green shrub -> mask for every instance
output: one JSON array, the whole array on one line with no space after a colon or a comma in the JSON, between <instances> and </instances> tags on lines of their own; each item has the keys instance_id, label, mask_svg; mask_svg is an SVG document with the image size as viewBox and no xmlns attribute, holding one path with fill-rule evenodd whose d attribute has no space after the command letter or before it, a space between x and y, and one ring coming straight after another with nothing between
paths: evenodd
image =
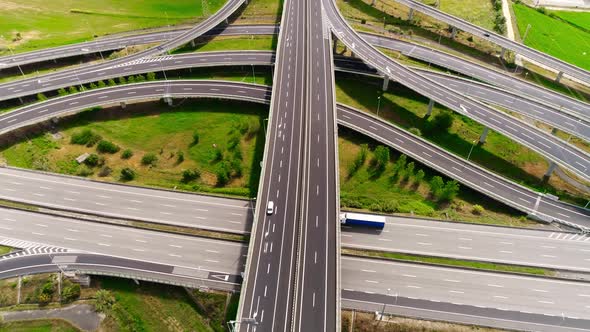
<instances>
[{"instance_id":1,"label":"green shrub","mask_svg":"<svg viewBox=\"0 0 590 332\"><path fill-rule=\"evenodd\" d=\"M217 167L216 171L217 181L217 186L223 186L227 184L229 182L230 178L230 168L227 162L221 162Z\"/></svg>"},{"instance_id":2,"label":"green shrub","mask_svg":"<svg viewBox=\"0 0 590 332\"><path fill-rule=\"evenodd\" d=\"M430 184L430 189L434 197L439 198L442 192L444 186L444 182L441 176L435 176L431 179Z\"/></svg>"},{"instance_id":3,"label":"green shrub","mask_svg":"<svg viewBox=\"0 0 590 332\"><path fill-rule=\"evenodd\" d=\"M121 170L120 179L122 181L130 181L136 178L136 173L133 169L129 168L124 168Z\"/></svg>"},{"instance_id":4,"label":"green shrub","mask_svg":"<svg viewBox=\"0 0 590 332\"><path fill-rule=\"evenodd\" d=\"M91 84L90 82L89 88L91 89L95 89L99 87L93 82Z\"/></svg>"},{"instance_id":5,"label":"green shrub","mask_svg":"<svg viewBox=\"0 0 590 332\"><path fill-rule=\"evenodd\" d=\"M47 97L42 93L38 93L37 96L37 100L39 101L43 101L47 100Z\"/></svg>"},{"instance_id":6,"label":"green shrub","mask_svg":"<svg viewBox=\"0 0 590 332\"><path fill-rule=\"evenodd\" d=\"M390 152L388 147L386 146L380 145L375 148L374 152L374 156L373 163L375 168L379 171L383 171L389 161L390 157Z\"/></svg>"},{"instance_id":7,"label":"green shrub","mask_svg":"<svg viewBox=\"0 0 590 332\"><path fill-rule=\"evenodd\" d=\"M447 132L452 125L453 121L453 114L449 111L442 111L434 116L434 118L426 123L425 128L426 132L431 135L435 135L441 133Z\"/></svg>"},{"instance_id":8,"label":"green shrub","mask_svg":"<svg viewBox=\"0 0 590 332\"><path fill-rule=\"evenodd\" d=\"M158 160L158 157L153 153L147 153L142 157L141 162L144 165L155 165Z\"/></svg>"},{"instance_id":9,"label":"green shrub","mask_svg":"<svg viewBox=\"0 0 590 332\"><path fill-rule=\"evenodd\" d=\"M71 94L77 93L78 91L76 87L74 86L70 86L68 89L68 93Z\"/></svg>"},{"instance_id":10,"label":"green shrub","mask_svg":"<svg viewBox=\"0 0 590 332\"><path fill-rule=\"evenodd\" d=\"M417 171L415 177L415 181L418 183L420 183L423 179L425 175L425 172L421 169Z\"/></svg>"},{"instance_id":11,"label":"green shrub","mask_svg":"<svg viewBox=\"0 0 590 332\"><path fill-rule=\"evenodd\" d=\"M122 152L121 157L123 159L128 159L132 157L133 155L133 154L132 150L128 149L127 149Z\"/></svg>"},{"instance_id":12,"label":"green shrub","mask_svg":"<svg viewBox=\"0 0 590 332\"><path fill-rule=\"evenodd\" d=\"M110 291L103 289L99 289L95 294L95 307L96 311L105 313L111 310L113 306L116 302L116 300L112 293Z\"/></svg>"},{"instance_id":13,"label":"green shrub","mask_svg":"<svg viewBox=\"0 0 590 332\"><path fill-rule=\"evenodd\" d=\"M110 141L102 140L98 143L97 147L97 151L101 153L108 153L112 154L117 153L120 149L120 147Z\"/></svg>"},{"instance_id":14,"label":"green shrub","mask_svg":"<svg viewBox=\"0 0 590 332\"><path fill-rule=\"evenodd\" d=\"M98 82L98 88L105 88L106 86L105 82L101 80L99 81Z\"/></svg>"},{"instance_id":15,"label":"green shrub","mask_svg":"<svg viewBox=\"0 0 590 332\"><path fill-rule=\"evenodd\" d=\"M408 130L408 131L413 134L417 136L422 136L422 133L419 128L413 127Z\"/></svg>"},{"instance_id":16,"label":"green shrub","mask_svg":"<svg viewBox=\"0 0 590 332\"><path fill-rule=\"evenodd\" d=\"M62 291L62 301L65 302L71 302L78 299L80 297L81 293L81 289L79 284L71 284L66 286L65 286Z\"/></svg>"},{"instance_id":17,"label":"green shrub","mask_svg":"<svg viewBox=\"0 0 590 332\"><path fill-rule=\"evenodd\" d=\"M184 170L182 173L182 177L181 182L183 183L187 183L192 181L195 180L200 177L200 171L197 169L187 169L189 170Z\"/></svg>"},{"instance_id":18,"label":"green shrub","mask_svg":"<svg viewBox=\"0 0 590 332\"><path fill-rule=\"evenodd\" d=\"M193 134L193 140L192 144L195 145L199 143L199 136L198 132L195 131Z\"/></svg>"},{"instance_id":19,"label":"green shrub","mask_svg":"<svg viewBox=\"0 0 590 332\"><path fill-rule=\"evenodd\" d=\"M153 81L156 80L156 74L154 72L150 72L145 76L147 76L147 80L149 81Z\"/></svg>"},{"instance_id":20,"label":"green shrub","mask_svg":"<svg viewBox=\"0 0 590 332\"><path fill-rule=\"evenodd\" d=\"M141 74L137 75L135 77L135 82L144 82L146 80L145 76L144 76Z\"/></svg>"},{"instance_id":21,"label":"green shrub","mask_svg":"<svg viewBox=\"0 0 590 332\"><path fill-rule=\"evenodd\" d=\"M127 82L131 84L131 83L135 83L135 78L134 76L130 76L127 78Z\"/></svg>"},{"instance_id":22,"label":"green shrub","mask_svg":"<svg viewBox=\"0 0 590 332\"><path fill-rule=\"evenodd\" d=\"M90 154L84 161L84 164L89 165L87 166L93 167L98 166L100 161L100 157L96 154L92 153L94 154ZM104 160L103 161L104 163Z\"/></svg>"},{"instance_id":23,"label":"green shrub","mask_svg":"<svg viewBox=\"0 0 590 332\"><path fill-rule=\"evenodd\" d=\"M64 88L60 88L59 90L58 88L58 92L57 90L59 96L64 96L68 94L68 93Z\"/></svg>"},{"instance_id":24,"label":"green shrub","mask_svg":"<svg viewBox=\"0 0 590 332\"><path fill-rule=\"evenodd\" d=\"M112 170L110 167L106 166L99 171L98 176L101 177L105 177L111 174Z\"/></svg>"},{"instance_id":25,"label":"green shrub","mask_svg":"<svg viewBox=\"0 0 590 332\"><path fill-rule=\"evenodd\" d=\"M180 150L177 154L177 162L176 160L177 164L178 164L182 163L184 160L184 153L181 151Z\"/></svg>"},{"instance_id":26,"label":"green shrub","mask_svg":"<svg viewBox=\"0 0 590 332\"><path fill-rule=\"evenodd\" d=\"M482 213L486 210L480 205L477 204L472 207L472 211L470 211L474 214L479 215L484 214Z\"/></svg>"},{"instance_id":27,"label":"green shrub","mask_svg":"<svg viewBox=\"0 0 590 332\"><path fill-rule=\"evenodd\" d=\"M119 77L118 79L118 83L119 85L123 85L127 83L126 78L124 77Z\"/></svg>"},{"instance_id":28,"label":"green shrub","mask_svg":"<svg viewBox=\"0 0 590 332\"><path fill-rule=\"evenodd\" d=\"M83 131L79 132L73 134L70 141L71 144L84 145L90 147L97 143L97 142L101 140L101 136L97 134L95 134L92 130L88 129L84 129Z\"/></svg>"},{"instance_id":29,"label":"green shrub","mask_svg":"<svg viewBox=\"0 0 590 332\"><path fill-rule=\"evenodd\" d=\"M221 161L223 158L223 154L221 150L222 149L216 148L214 150L214 156L212 162L214 162Z\"/></svg>"},{"instance_id":30,"label":"green shrub","mask_svg":"<svg viewBox=\"0 0 590 332\"><path fill-rule=\"evenodd\" d=\"M116 86L117 84L114 79L108 79L108 86L113 87L111 86Z\"/></svg>"}]
</instances>

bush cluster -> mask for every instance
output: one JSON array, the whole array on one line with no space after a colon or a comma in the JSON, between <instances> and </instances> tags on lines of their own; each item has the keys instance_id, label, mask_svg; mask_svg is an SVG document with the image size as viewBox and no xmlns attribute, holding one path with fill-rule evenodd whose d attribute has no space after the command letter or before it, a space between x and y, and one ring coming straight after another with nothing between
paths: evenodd
<instances>
[{"instance_id":1,"label":"bush cluster","mask_svg":"<svg viewBox=\"0 0 590 332\"><path fill-rule=\"evenodd\" d=\"M97 147L97 151L101 153L108 153L112 154L117 153L120 149L120 147L110 141L102 140L98 143Z\"/></svg>"},{"instance_id":2,"label":"bush cluster","mask_svg":"<svg viewBox=\"0 0 590 332\"><path fill-rule=\"evenodd\" d=\"M88 129L84 129L83 131L79 132L73 134L70 141L72 145L73 144L82 145L86 145L87 147L91 147L102 139L103 138L99 135L94 133L92 130Z\"/></svg>"}]
</instances>

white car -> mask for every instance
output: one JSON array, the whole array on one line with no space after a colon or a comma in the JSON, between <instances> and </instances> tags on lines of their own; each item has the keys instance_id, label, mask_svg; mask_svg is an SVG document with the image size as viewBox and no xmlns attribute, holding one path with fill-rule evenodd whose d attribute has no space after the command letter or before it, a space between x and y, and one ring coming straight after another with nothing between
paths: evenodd
<instances>
[{"instance_id":1,"label":"white car","mask_svg":"<svg viewBox=\"0 0 590 332\"><path fill-rule=\"evenodd\" d=\"M272 215L274 212L274 203L273 201L269 201L267 205L267 215Z\"/></svg>"}]
</instances>

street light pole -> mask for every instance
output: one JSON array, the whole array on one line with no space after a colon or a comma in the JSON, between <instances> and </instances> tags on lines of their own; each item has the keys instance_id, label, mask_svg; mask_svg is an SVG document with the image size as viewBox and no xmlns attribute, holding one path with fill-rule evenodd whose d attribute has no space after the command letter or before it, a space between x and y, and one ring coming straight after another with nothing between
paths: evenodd
<instances>
[{"instance_id":1,"label":"street light pole","mask_svg":"<svg viewBox=\"0 0 590 332\"><path fill-rule=\"evenodd\" d=\"M379 116L380 104L381 96L378 96L377 100L378 98L378 102L377 115L377 117Z\"/></svg>"},{"instance_id":2,"label":"street light pole","mask_svg":"<svg viewBox=\"0 0 590 332\"><path fill-rule=\"evenodd\" d=\"M467 161L469 161L470 157L474 147L477 140L474 140L468 155L467 157Z\"/></svg>"},{"instance_id":3,"label":"street light pole","mask_svg":"<svg viewBox=\"0 0 590 332\"><path fill-rule=\"evenodd\" d=\"M386 307L386 300L385 302L384 300L383 305L379 321L378 320L378 325L376 326L379 326L383 318ZM387 291L387 296L389 297L391 288L388 288Z\"/></svg>"},{"instance_id":4,"label":"street light pole","mask_svg":"<svg viewBox=\"0 0 590 332\"><path fill-rule=\"evenodd\" d=\"M252 64L251 64L253 76L253 83L256 83L256 81L254 69L254 65Z\"/></svg>"}]
</instances>

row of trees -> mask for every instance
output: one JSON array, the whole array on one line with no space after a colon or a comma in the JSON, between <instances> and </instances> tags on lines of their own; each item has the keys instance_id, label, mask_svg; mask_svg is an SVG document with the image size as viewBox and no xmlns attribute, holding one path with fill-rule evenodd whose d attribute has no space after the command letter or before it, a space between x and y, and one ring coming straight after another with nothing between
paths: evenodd
<instances>
[{"instance_id":1,"label":"row of trees","mask_svg":"<svg viewBox=\"0 0 590 332\"><path fill-rule=\"evenodd\" d=\"M106 81L101 80L97 82L92 82L86 85L82 84L75 86L71 86L67 88L61 88L57 90L58 96L64 96L69 94L73 94L81 91L109 87L131 83L138 83L148 81L153 81L157 78L155 73L150 72L145 75L141 74L133 76L124 77L120 77L116 79L109 79L105 82ZM42 93L37 94L37 100L42 101L47 100L47 96Z\"/></svg>"}]
</instances>

